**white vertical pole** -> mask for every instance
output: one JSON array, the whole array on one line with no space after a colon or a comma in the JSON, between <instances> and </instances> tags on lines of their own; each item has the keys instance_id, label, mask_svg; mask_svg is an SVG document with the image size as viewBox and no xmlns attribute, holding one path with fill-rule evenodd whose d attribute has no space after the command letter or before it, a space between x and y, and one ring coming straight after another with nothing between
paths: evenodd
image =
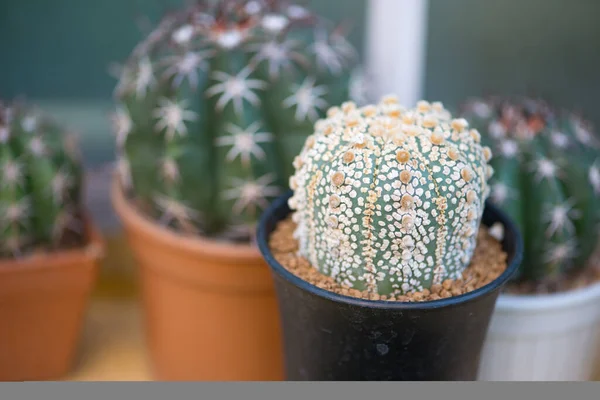
<instances>
[{"instance_id":1,"label":"white vertical pole","mask_svg":"<svg viewBox=\"0 0 600 400\"><path fill-rule=\"evenodd\" d=\"M423 97L423 80L424 74L429 0L369 0L368 8L365 61L368 80L368 94L371 101L376 101L385 94L396 94L403 105L410 107Z\"/></svg>"}]
</instances>

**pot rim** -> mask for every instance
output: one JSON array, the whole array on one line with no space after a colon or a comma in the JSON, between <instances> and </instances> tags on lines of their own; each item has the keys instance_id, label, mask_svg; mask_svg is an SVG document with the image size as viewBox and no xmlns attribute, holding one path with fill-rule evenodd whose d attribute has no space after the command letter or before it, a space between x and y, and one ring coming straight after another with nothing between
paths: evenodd
<instances>
[{"instance_id":1,"label":"pot rim","mask_svg":"<svg viewBox=\"0 0 600 400\"><path fill-rule=\"evenodd\" d=\"M590 285L580 288L568 291L558 293L540 294L511 294L501 293L497 302L497 309L500 311L533 311L537 312L544 311L550 311L567 308L572 308L600 298L600 280Z\"/></svg>"},{"instance_id":2,"label":"pot rim","mask_svg":"<svg viewBox=\"0 0 600 400\"><path fill-rule=\"evenodd\" d=\"M216 240L200 235L187 235L161 226L151 219L144 215L132 206L126 198L120 185L118 175L115 170L113 174L113 181L111 187L111 198L113 206L122 221L138 230L143 231L148 235L163 242L169 246L181 248L193 253L201 253L206 256L213 258L232 260L244 260L250 258L259 258L260 256L257 246L249 244L234 244L223 241Z\"/></svg>"},{"instance_id":3,"label":"pot rim","mask_svg":"<svg viewBox=\"0 0 600 400\"><path fill-rule=\"evenodd\" d=\"M0 259L0 274L17 272L26 273L38 270L47 270L51 268L56 268L66 264L76 263L83 259L99 260L105 256L105 243L102 235L98 227L87 210L84 210L83 217L87 239L85 244L78 248L57 251L49 253L36 254L19 259Z\"/></svg>"},{"instance_id":4,"label":"pot rim","mask_svg":"<svg viewBox=\"0 0 600 400\"><path fill-rule=\"evenodd\" d=\"M369 308L404 309L433 309L452 306L458 306L499 289L512 277L521 263L523 249L522 236L511 219L497 207L486 201L485 211L492 212L505 227L505 235L514 235L516 246L514 256L504 272L497 279L482 287L461 295L443 299L417 302L406 302L379 300L360 299L335 293L318 287L304 280L290 272L275 259L268 245L268 239L269 235L266 230L267 222L278 208L287 207L287 201L294 191L290 190L272 202L268 209L261 216L257 230L257 239L259 248L263 256L269 265L271 270L294 285L317 296L322 297L334 302L350 304L356 306Z\"/></svg>"}]
</instances>

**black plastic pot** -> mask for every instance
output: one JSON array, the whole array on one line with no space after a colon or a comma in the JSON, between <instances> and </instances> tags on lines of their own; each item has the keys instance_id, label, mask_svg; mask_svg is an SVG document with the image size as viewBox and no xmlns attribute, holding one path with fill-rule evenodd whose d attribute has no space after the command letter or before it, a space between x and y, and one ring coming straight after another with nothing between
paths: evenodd
<instances>
[{"instance_id":1,"label":"black plastic pot","mask_svg":"<svg viewBox=\"0 0 600 400\"><path fill-rule=\"evenodd\" d=\"M286 376L287 380L337 381L350 380L381 381L385 380L402 381L446 380L461 381L476 380L481 351L498 294L516 270L521 261L523 244L520 233L510 219L496 207L487 202L482 223L488 226L498 221L504 225L505 233L502 245L508 256L509 266L501 276L490 284L469 293L441 300L413 303L364 300L341 295L317 287L293 275L274 259L268 245L268 238L278 222L286 218L290 212L287 202L291 191L274 201L262 217L257 231L259 248L271 268L274 278L283 328Z\"/></svg>"}]
</instances>

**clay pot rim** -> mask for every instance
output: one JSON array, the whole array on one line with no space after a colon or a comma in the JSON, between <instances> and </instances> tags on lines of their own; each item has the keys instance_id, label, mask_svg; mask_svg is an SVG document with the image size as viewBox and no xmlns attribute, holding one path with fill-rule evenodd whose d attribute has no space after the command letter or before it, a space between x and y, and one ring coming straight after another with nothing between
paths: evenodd
<instances>
[{"instance_id":1,"label":"clay pot rim","mask_svg":"<svg viewBox=\"0 0 600 400\"><path fill-rule=\"evenodd\" d=\"M501 289L512 277L516 272L522 260L523 247L522 236L513 221L501 210L490 202L486 201L484 215L489 215L493 219L502 223L505 229L505 238L510 235L515 242L514 254L503 273L493 281L481 287L470 292L448 298L418 302L408 302L361 299L336 293L316 286L295 275L280 264L274 257L268 244L269 233L267 231L267 225L269 221L278 210L284 207L289 208L287 201L294 191L289 190L274 201L261 217L257 231L257 237L259 248L272 271L295 286L302 290L337 303L345 303L350 305L368 308L405 310L418 309L431 309L460 306L475 300L480 297L489 295Z\"/></svg>"},{"instance_id":2,"label":"clay pot rim","mask_svg":"<svg viewBox=\"0 0 600 400\"><path fill-rule=\"evenodd\" d=\"M111 187L111 198L114 209L123 221L134 229L143 232L157 241L162 242L169 246L177 248L193 253L201 254L213 258L244 262L250 259L257 259L261 258L260 252L256 246L248 244L233 244L204 237L200 235L187 235L161 226L137 210L126 198L119 183L118 173L113 173L113 181Z\"/></svg>"},{"instance_id":3,"label":"clay pot rim","mask_svg":"<svg viewBox=\"0 0 600 400\"><path fill-rule=\"evenodd\" d=\"M87 243L83 246L79 248L64 250L60 250L50 253L36 254L19 259L0 259L0 274L28 273L38 271L59 268L65 265L81 263L82 259L98 260L104 257L106 244L98 227L87 211L84 211L83 218L87 239Z\"/></svg>"}]
</instances>

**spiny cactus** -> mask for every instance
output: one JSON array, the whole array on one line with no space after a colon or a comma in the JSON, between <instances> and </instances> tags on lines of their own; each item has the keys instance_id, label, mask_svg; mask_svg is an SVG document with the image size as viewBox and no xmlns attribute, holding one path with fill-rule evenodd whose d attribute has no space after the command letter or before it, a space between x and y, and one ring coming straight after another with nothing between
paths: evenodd
<instances>
[{"instance_id":1,"label":"spiny cactus","mask_svg":"<svg viewBox=\"0 0 600 400\"><path fill-rule=\"evenodd\" d=\"M44 115L22 103L14 103L0 102L0 257L19 257L38 250L49 251L74 243L73 239L81 236L82 230L80 206L82 173L80 163L72 137L63 132L63 129ZM69 234L71 230L75 235Z\"/></svg>"},{"instance_id":2,"label":"spiny cactus","mask_svg":"<svg viewBox=\"0 0 600 400\"><path fill-rule=\"evenodd\" d=\"M202 2L165 16L148 38L136 47L123 69L115 94L119 106L114 118L118 149L118 165L122 186L138 205L162 224L182 231L246 242L253 235L255 222L260 213L284 188L292 171L291 162L312 130L315 120L323 116L328 105L342 101L361 88L360 81L352 78L359 69L356 52L344 37L345 32L300 6L277 1L246 1L220 1L215 5Z\"/></svg>"},{"instance_id":3,"label":"spiny cactus","mask_svg":"<svg viewBox=\"0 0 600 400\"><path fill-rule=\"evenodd\" d=\"M351 101L329 109L326 118L317 122L314 134L307 138L304 148L294 162L296 170L289 183L294 192L289 201L297 227L294 235L299 242L299 252L315 267L341 284L354 289L385 295L400 295L429 288L448 279L458 279L469 264L474 250L486 198L490 194L487 182L493 171L488 163L492 156L490 149L481 145L479 132L469 128L466 119L454 119L441 103L418 102L415 108L406 109L392 96L386 96L376 105L369 105L359 108Z\"/></svg>"},{"instance_id":4,"label":"spiny cactus","mask_svg":"<svg viewBox=\"0 0 600 400\"><path fill-rule=\"evenodd\" d=\"M590 123L572 112L558 111L542 100L524 97L472 98L462 106L462 115L481 131L484 140L493 150L496 155L492 163L496 173L491 183L491 201L505 210L517 223L523 233L525 246L523 264L515 279L532 282L551 282L563 278L570 272L583 268L598 242L600 231L600 209L598 201L600 194L600 141L592 130Z\"/></svg>"}]
</instances>

